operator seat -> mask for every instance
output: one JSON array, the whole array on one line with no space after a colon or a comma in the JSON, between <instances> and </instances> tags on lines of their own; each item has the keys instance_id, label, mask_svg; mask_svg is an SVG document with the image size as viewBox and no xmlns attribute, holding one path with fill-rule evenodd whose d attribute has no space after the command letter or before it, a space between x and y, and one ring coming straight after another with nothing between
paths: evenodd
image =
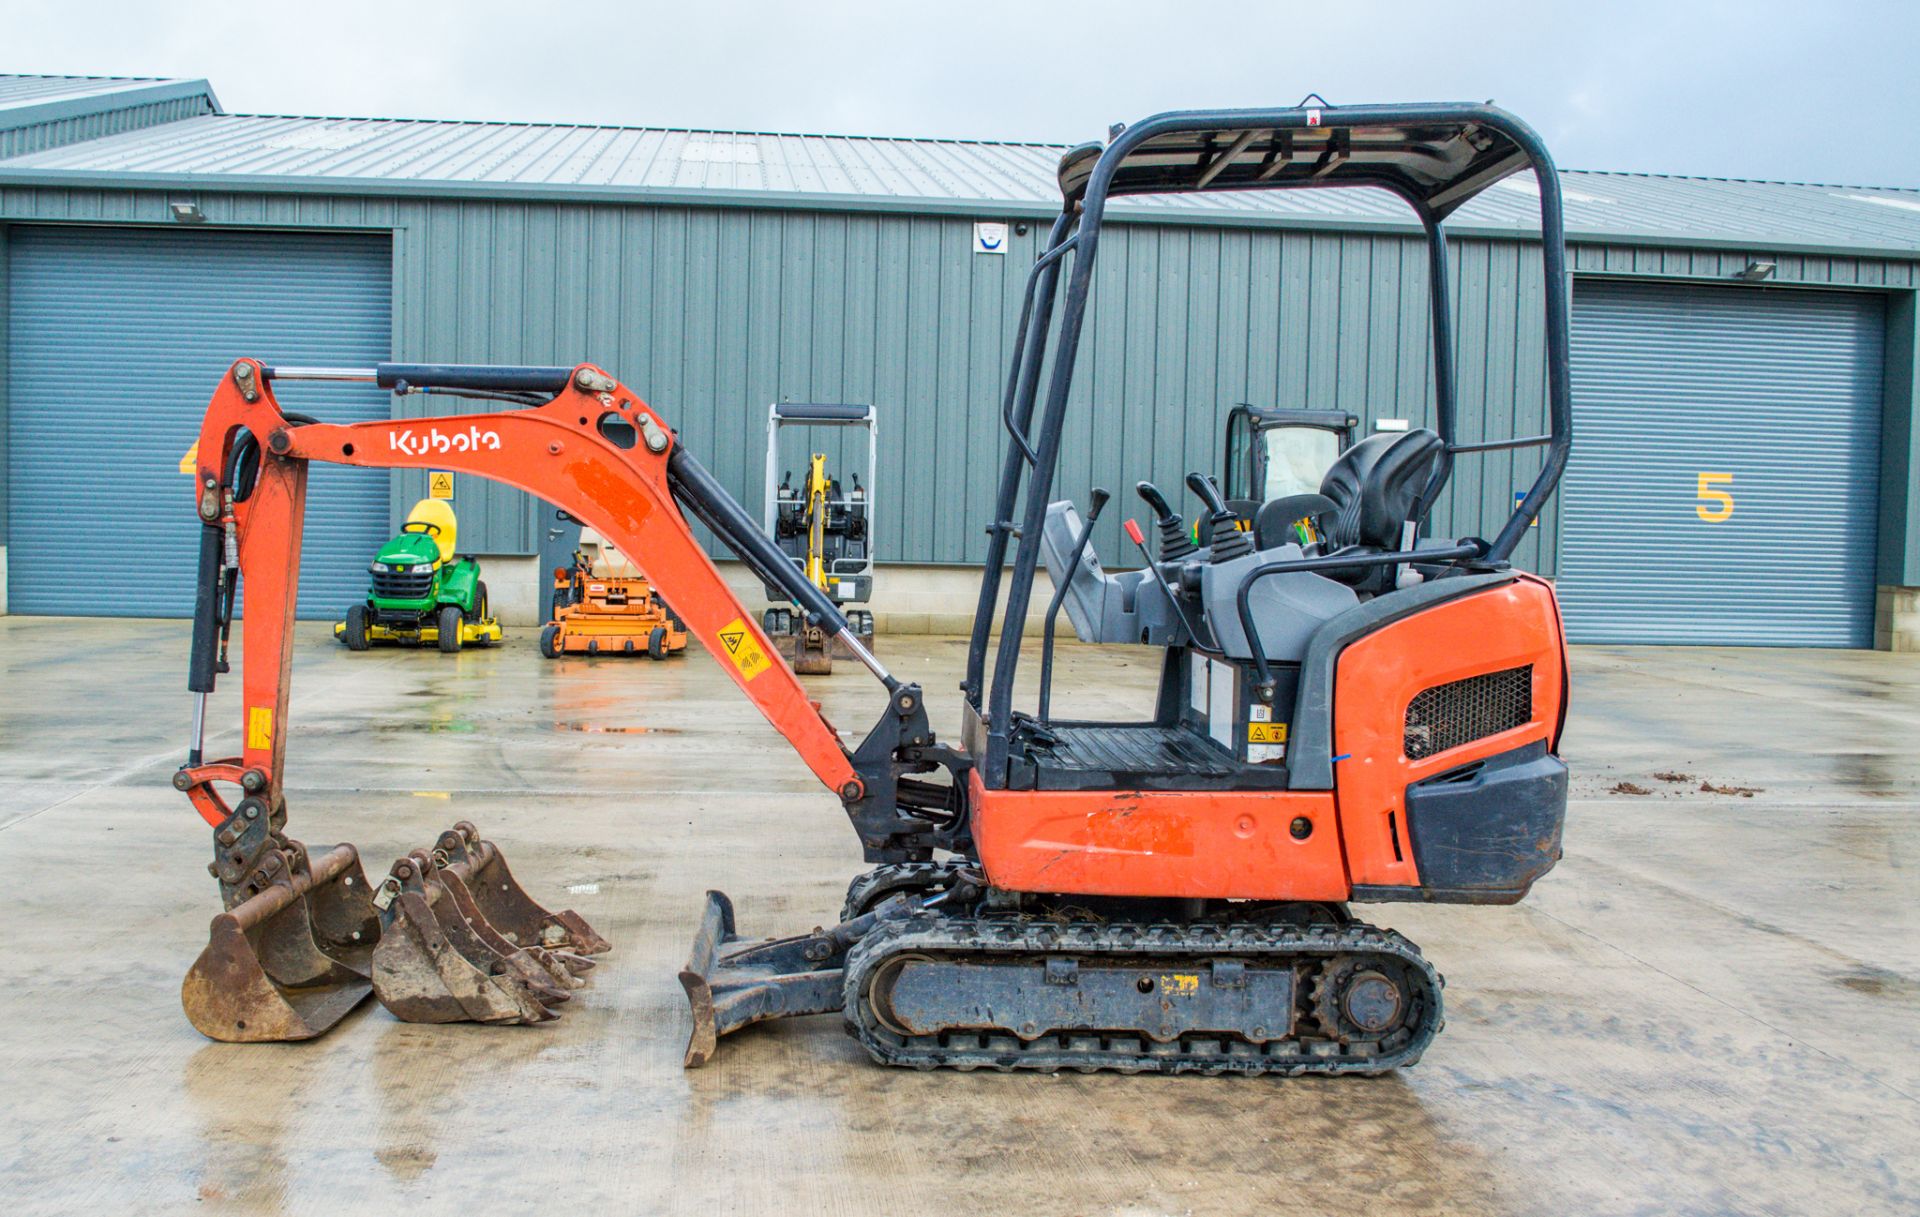
<instances>
[{"instance_id":1,"label":"operator seat","mask_svg":"<svg viewBox=\"0 0 1920 1217\"><path fill-rule=\"evenodd\" d=\"M403 531L429 533L437 545L439 563L451 561L455 555L457 536L457 520L451 505L443 499L420 499L410 511L403 527Z\"/></svg>"},{"instance_id":2,"label":"operator seat","mask_svg":"<svg viewBox=\"0 0 1920 1217\"><path fill-rule=\"evenodd\" d=\"M1360 440L1339 457L1323 479L1321 494L1334 505L1326 524L1328 554L1389 552L1401 548L1405 527L1446 446L1433 430L1420 428L1401 433L1379 433ZM1329 571L1325 574L1364 593L1377 593L1394 588L1398 570L1385 565Z\"/></svg>"}]
</instances>

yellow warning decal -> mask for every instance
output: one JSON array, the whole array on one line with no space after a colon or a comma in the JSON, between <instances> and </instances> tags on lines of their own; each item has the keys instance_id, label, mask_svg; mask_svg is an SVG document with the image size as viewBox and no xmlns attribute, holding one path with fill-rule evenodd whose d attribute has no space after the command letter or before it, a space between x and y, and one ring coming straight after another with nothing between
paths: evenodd
<instances>
[{"instance_id":1,"label":"yellow warning decal","mask_svg":"<svg viewBox=\"0 0 1920 1217\"><path fill-rule=\"evenodd\" d=\"M721 628L718 634L724 654L740 672L744 680L750 681L771 667L770 660L753 636L743 618L735 618L732 622Z\"/></svg>"},{"instance_id":2,"label":"yellow warning decal","mask_svg":"<svg viewBox=\"0 0 1920 1217\"><path fill-rule=\"evenodd\" d=\"M179 460L178 467L179 474L192 475L196 473L198 443L196 439Z\"/></svg>"},{"instance_id":3,"label":"yellow warning decal","mask_svg":"<svg viewBox=\"0 0 1920 1217\"><path fill-rule=\"evenodd\" d=\"M270 707L250 707L248 711L246 747L250 749L265 749L272 747L274 710Z\"/></svg>"},{"instance_id":4,"label":"yellow warning decal","mask_svg":"<svg viewBox=\"0 0 1920 1217\"><path fill-rule=\"evenodd\" d=\"M453 473L449 471L429 471L429 497L438 500L451 500L453 496Z\"/></svg>"},{"instance_id":5,"label":"yellow warning decal","mask_svg":"<svg viewBox=\"0 0 1920 1217\"><path fill-rule=\"evenodd\" d=\"M1285 744L1288 738L1288 723L1255 722L1249 722L1247 739L1250 744Z\"/></svg>"},{"instance_id":6,"label":"yellow warning decal","mask_svg":"<svg viewBox=\"0 0 1920 1217\"><path fill-rule=\"evenodd\" d=\"M1194 996L1199 990L1199 974L1175 974L1163 974L1160 978L1160 989L1164 995L1174 997Z\"/></svg>"}]
</instances>

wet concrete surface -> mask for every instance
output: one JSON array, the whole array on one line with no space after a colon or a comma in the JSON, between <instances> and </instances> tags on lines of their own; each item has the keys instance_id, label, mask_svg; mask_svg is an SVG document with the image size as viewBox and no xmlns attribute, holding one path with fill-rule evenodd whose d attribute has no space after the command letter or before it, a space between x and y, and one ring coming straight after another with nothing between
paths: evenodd
<instances>
[{"instance_id":1,"label":"wet concrete surface","mask_svg":"<svg viewBox=\"0 0 1920 1217\"><path fill-rule=\"evenodd\" d=\"M1576 774L1564 861L1521 907L1486 910L1375 905L1364 912L1411 935L1447 975L1448 1027L1418 1066L1381 1080L1293 1080L911 1073L873 1066L831 1015L746 1030L699 1072L679 1068L688 1022L677 980L706 887L728 890L747 934L794 932L831 919L860 858L839 809L708 659L542 661L524 631L494 652L345 654L313 626L299 636L288 782L294 836L358 843L372 871L464 816L501 844L534 894L578 909L616 944L559 1022L537 1028L402 1025L371 1003L321 1041L237 1047L204 1041L180 1014L177 988L216 908L203 825L167 783L187 734L184 623L0 619L0 1069L12 1098L0 1120L0 1212L497 1212L1191 1214L1911 1213L1920 1210L1920 761L1920 657L1831 652L1576 648L1574 707L1563 749ZM1144 710L1157 669L1149 653L1070 647L1060 653L1057 711L1091 715ZM882 646L953 729L962 643L906 637ZM862 731L880 710L872 683L851 666L810 684L842 730ZM211 752L235 747L238 699L222 692Z\"/></svg>"}]
</instances>

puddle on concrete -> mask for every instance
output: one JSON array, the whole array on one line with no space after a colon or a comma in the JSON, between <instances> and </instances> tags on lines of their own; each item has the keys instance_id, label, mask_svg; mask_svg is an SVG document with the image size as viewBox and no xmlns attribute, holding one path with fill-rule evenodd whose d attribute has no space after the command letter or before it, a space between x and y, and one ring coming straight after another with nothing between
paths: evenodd
<instances>
[{"instance_id":1,"label":"puddle on concrete","mask_svg":"<svg viewBox=\"0 0 1920 1217\"><path fill-rule=\"evenodd\" d=\"M1920 983L1892 971L1863 964L1833 978L1836 985L1867 996L1909 999L1920 993Z\"/></svg>"},{"instance_id":2,"label":"puddle on concrete","mask_svg":"<svg viewBox=\"0 0 1920 1217\"><path fill-rule=\"evenodd\" d=\"M470 719L452 718L427 720L387 721L373 724L370 730L382 734L408 734L417 733L440 734L474 734L480 730L479 724Z\"/></svg>"},{"instance_id":3,"label":"puddle on concrete","mask_svg":"<svg viewBox=\"0 0 1920 1217\"><path fill-rule=\"evenodd\" d=\"M1869 792L1892 790L1911 783L1914 776L1914 768L1910 758L1877 751L1858 751L1837 754L1832 759L1832 780L1838 785L1846 788L1863 789Z\"/></svg>"}]
</instances>

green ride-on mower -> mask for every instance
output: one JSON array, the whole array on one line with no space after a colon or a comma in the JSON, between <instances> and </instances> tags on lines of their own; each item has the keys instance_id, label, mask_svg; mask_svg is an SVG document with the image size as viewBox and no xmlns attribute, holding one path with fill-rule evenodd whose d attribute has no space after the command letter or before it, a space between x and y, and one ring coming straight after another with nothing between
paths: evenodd
<instances>
[{"instance_id":1,"label":"green ride-on mower","mask_svg":"<svg viewBox=\"0 0 1920 1217\"><path fill-rule=\"evenodd\" d=\"M479 562L471 556L455 556L457 522L451 506L443 500L423 499L414 506L400 533L381 548L370 566L371 581L367 601L352 606L333 632L352 651L366 651L376 642L436 644L441 652L457 652L464 645L490 646L504 637L500 623L490 615L486 585L480 579Z\"/></svg>"}]
</instances>

